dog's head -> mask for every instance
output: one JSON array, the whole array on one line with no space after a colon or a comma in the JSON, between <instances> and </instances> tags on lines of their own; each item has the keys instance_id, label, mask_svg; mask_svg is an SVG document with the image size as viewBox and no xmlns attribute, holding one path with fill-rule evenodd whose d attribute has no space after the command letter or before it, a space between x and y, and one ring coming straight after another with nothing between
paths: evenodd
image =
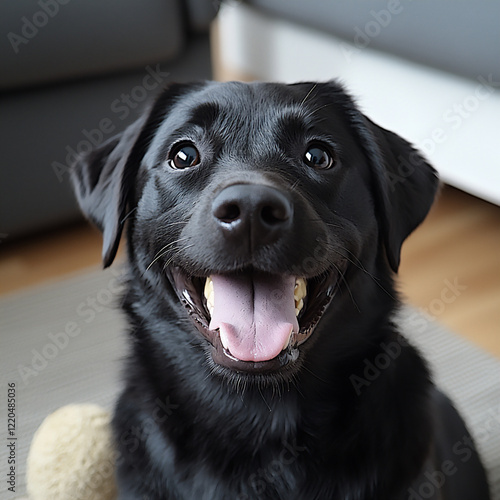
<instances>
[{"instance_id":1,"label":"dog's head","mask_svg":"<svg viewBox=\"0 0 500 500\"><path fill-rule=\"evenodd\" d=\"M126 218L129 222L129 257L132 261L133 279L144 282L144 293L177 315L177 324L193 337L191 342L210 354L211 362L233 372L275 372L294 365L314 342L309 339L321 333L338 295L352 295L354 287L363 287L363 276L375 283L398 270L401 244L429 212L438 184L435 172L404 139L375 125L359 111L338 83L302 83L293 85L230 83L171 85L136 123L79 162L74 168L73 179L83 212L104 232L103 257L105 266L112 264Z\"/></svg>"}]
</instances>

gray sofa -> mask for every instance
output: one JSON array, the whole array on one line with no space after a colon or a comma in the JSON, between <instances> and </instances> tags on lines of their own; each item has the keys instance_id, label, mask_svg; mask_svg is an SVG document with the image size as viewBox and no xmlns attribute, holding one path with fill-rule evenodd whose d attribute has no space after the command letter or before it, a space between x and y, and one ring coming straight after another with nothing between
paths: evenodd
<instances>
[{"instance_id":1,"label":"gray sofa","mask_svg":"<svg viewBox=\"0 0 500 500\"><path fill-rule=\"evenodd\" d=\"M211 70L208 28L218 9L218 3L211 0L118 0L74 2L67 0L17 0L3 3L0 9L0 143L0 232L3 239L11 239L75 220L79 215L68 181L68 169L75 154L103 142L131 122L144 102L155 94L166 82L211 78Z\"/></svg>"},{"instance_id":2,"label":"gray sofa","mask_svg":"<svg viewBox=\"0 0 500 500\"><path fill-rule=\"evenodd\" d=\"M434 2L427 0L416 2L409 0L353 0L347 2L339 1L307 0L244 0L245 3L260 11L337 36L361 49L367 47L382 51L448 72L474 79L479 75L491 73L496 81L500 80L500 31L498 27L500 4L489 0L449 2Z\"/></svg>"}]
</instances>

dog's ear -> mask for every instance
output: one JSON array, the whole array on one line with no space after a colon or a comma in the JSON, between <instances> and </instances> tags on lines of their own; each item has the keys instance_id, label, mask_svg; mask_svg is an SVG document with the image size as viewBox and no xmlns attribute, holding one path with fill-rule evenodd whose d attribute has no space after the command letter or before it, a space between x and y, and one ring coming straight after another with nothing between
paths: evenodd
<instances>
[{"instance_id":1,"label":"dog's ear","mask_svg":"<svg viewBox=\"0 0 500 500\"><path fill-rule=\"evenodd\" d=\"M103 233L103 242L102 257L105 268L111 264L116 254L120 240L127 202L135 173L128 161L132 149L138 138L143 126L142 119L139 119L121 134L111 139L90 153L81 156L73 166L71 172L71 179L81 210Z\"/></svg>"},{"instance_id":2,"label":"dog's ear","mask_svg":"<svg viewBox=\"0 0 500 500\"><path fill-rule=\"evenodd\" d=\"M401 246L410 233L423 221L433 203L439 184L437 173L434 169L412 145L401 137L373 123L368 118L363 117L373 141L368 142L368 152L374 171L377 211L388 261L393 271L397 272L399 266Z\"/></svg>"},{"instance_id":3,"label":"dog's ear","mask_svg":"<svg viewBox=\"0 0 500 500\"><path fill-rule=\"evenodd\" d=\"M401 247L405 239L425 218L434 200L439 184L437 173L418 151L408 142L401 137L377 125L370 120L359 110L354 101L339 82L331 81L324 84L308 84L309 90L307 95L326 91L326 98L331 101L332 97L343 110L349 121L353 132L356 136L370 164L373 180L377 219L379 223L382 240L390 267L396 273L399 267Z\"/></svg>"},{"instance_id":4,"label":"dog's ear","mask_svg":"<svg viewBox=\"0 0 500 500\"><path fill-rule=\"evenodd\" d=\"M104 267L109 266L114 260L121 237L127 211L133 209L130 205L137 173L144 155L156 131L175 99L179 97L195 86L194 84L172 84L162 93L148 110L122 133L114 137L93 151L80 157L71 169L71 179L80 206L83 212L103 233L103 244L102 255Z\"/></svg>"}]
</instances>

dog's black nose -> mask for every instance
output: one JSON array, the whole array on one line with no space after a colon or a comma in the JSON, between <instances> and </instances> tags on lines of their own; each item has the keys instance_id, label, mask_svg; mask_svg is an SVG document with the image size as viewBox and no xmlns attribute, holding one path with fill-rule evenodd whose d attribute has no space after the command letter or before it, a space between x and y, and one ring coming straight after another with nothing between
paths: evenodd
<instances>
[{"instance_id":1,"label":"dog's black nose","mask_svg":"<svg viewBox=\"0 0 500 500\"><path fill-rule=\"evenodd\" d=\"M264 244L268 244L277 240L282 233L292 226L293 214L293 205L285 193L273 187L255 184L236 184L223 189L215 198L212 205L212 213L225 237L232 238L242 244L249 243L252 248Z\"/></svg>"}]
</instances>

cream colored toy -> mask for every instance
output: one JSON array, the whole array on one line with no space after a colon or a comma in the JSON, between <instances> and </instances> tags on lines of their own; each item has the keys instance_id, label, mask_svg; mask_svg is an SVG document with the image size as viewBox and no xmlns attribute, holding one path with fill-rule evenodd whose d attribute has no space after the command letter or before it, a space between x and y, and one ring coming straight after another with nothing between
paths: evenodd
<instances>
[{"instance_id":1,"label":"cream colored toy","mask_svg":"<svg viewBox=\"0 0 500 500\"><path fill-rule=\"evenodd\" d=\"M27 488L30 500L111 500L116 498L117 494L114 476L115 460L110 427L110 414L98 406L90 404L76 404L63 407L48 416L34 435L27 462Z\"/></svg>"}]
</instances>

